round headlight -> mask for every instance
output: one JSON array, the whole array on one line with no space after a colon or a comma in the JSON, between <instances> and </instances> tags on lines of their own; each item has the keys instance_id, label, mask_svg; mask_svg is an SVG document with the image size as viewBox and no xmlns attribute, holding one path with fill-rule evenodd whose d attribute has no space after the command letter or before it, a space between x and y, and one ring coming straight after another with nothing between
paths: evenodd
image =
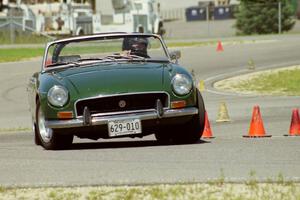
<instances>
[{"instance_id":1,"label":"round headlight","mask_svg":"<svg viewBox=\"0 0 300 200\"><path fill-rule=\"evenodd\" d=\"M61 86L53 86L48 92L48 100L51 105L58 107L62 107L67 103L68 99L69 98L67 89Z\"/></svg>"},{"instance_id":2,"label":"round headlight","mask_svg":"<svg viewBox=\"0 0 300 200\"><path fill-rule=\"evenodd\" d=\"M193 82L192 81L187 75L181 74L177 74L173 77L172 82L173 91L178 95L184 95L188 94L191 90L193 86Z\"/></svg>"}]
</instances>

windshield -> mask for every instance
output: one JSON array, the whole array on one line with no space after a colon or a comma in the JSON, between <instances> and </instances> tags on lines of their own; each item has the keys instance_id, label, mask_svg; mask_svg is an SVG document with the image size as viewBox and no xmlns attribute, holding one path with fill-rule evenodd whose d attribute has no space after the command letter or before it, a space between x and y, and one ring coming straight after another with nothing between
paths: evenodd
<instances>
[{"instance_id":1,"label":"windshield","mask_svg":"<svg viewBox=\"0 0 300 200\"><path fill-rule=\"evenodd\" d=\"M113 62L122 60L123 61L164 61L169 60L168 55L160 39L155 36L143 35L124 35L120 36L96 37L82 39L63 41L58 43L54 43L48 47L46 55L45 64L45 68L49 68L56 67L62 65L69 65L74 64L77 66L89 62Z\"/></svg>"}]
</instances>

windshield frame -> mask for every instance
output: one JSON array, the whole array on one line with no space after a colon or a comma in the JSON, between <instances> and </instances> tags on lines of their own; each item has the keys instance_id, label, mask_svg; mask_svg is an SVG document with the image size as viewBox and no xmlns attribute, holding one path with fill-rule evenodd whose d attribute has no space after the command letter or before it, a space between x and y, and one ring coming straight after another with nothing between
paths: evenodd
<instances>
[{"instance_id":1,"label":"windshield frame","mask_svg":"<svg viewBox=\"0 0 300 200\"><path fill-rule=\"evenodd\" d=\"M43 58L41 71L44 72L52 69L46 67L47 57L49 50L52 45L56 45L60 43L68 43L85 41L92 40L100 39L104 40L107 38L129 37L139 36L144 37L153 37L159 40L166 56L168 62L171 62L171 58L167 47L163 39L158 35L154 34L134 33L119 32L116 32L112 33L105 33L92 35L82 36L72 37L58 40L47 43L46 46Z\"/></svg>"}]
</instances>

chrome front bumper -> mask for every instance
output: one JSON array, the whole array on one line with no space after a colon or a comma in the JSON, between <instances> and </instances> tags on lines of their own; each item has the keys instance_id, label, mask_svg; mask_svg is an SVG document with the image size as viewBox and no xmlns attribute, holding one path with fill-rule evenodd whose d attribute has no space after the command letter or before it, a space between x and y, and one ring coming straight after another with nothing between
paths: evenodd
<instances>
[{"instance_id":1,"label":"chrome front bumper","mask_svg":"<svg viewBox=\"0 0 300 200\"><path fill-rule=\"evenodd\" d=\"M113 120L122 120L132 118L138 118L141 120L148 120L159 119L175 117L180 117L185 116L194 115L198 114L198 109L194 107L188 107L190 108L176 109L171 109L165 110L163 115L161 116L160 117L156 110L143 112L138 112L122 114L105 116L92 116L91 119L91 124L88 126L103 125L108 124L108 121ZM80 117L80 118L68 120L48 120L45 122L46 127L51 128L70 128L83 127L85 126L83 117Z\"/></svg>"}]
</instances>

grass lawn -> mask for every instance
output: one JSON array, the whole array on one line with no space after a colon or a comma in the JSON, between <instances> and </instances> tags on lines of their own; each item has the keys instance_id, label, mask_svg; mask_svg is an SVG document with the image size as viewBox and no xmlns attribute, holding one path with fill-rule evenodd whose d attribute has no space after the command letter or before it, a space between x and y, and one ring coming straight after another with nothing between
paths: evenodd
<instances>
[{"instance_id":1,"label":"grass lawn","mask_svg":"<svg viewBox=\"0 0 300 200\"><path fill-rule=\"evenodd\" d=\"M6 48L0 49L0 62L9 62L27 60L32 59L30 58L42 57L45 49L40 47L34 48L36 47L31 47L29 48ZM68 49L69 53L83 54L87 54L95 52L102 52L100 53L117 51L120 50L113 46L104 47L91 46L89 47L82 47L79 49L74 48L70 48Z\"/></svg>"},{"instance_id":2,"label":"grass lawn","mask_svg":"<svg viewBox=\"0 0 300 200\"><path fill-rule=\"evenodd\" d=\"M42 56L44 52L44 48L0 48L0 62L11 62L16 61L27 60L36 57L42 57Z\"/></svg>"},{"instance_id":3,"label":"grass lawn","mask_svg":"<svg viewBox=\"0 0 300 200\"><path fill-rule=\"evenodd\" d=\"M300 66L294 66L285 68L258 72L231 78L217 82L214 85L217 89L231 92L235 92L247 94L273 95L299 96L300 96Z\"/></svg>"}]
</instances>

